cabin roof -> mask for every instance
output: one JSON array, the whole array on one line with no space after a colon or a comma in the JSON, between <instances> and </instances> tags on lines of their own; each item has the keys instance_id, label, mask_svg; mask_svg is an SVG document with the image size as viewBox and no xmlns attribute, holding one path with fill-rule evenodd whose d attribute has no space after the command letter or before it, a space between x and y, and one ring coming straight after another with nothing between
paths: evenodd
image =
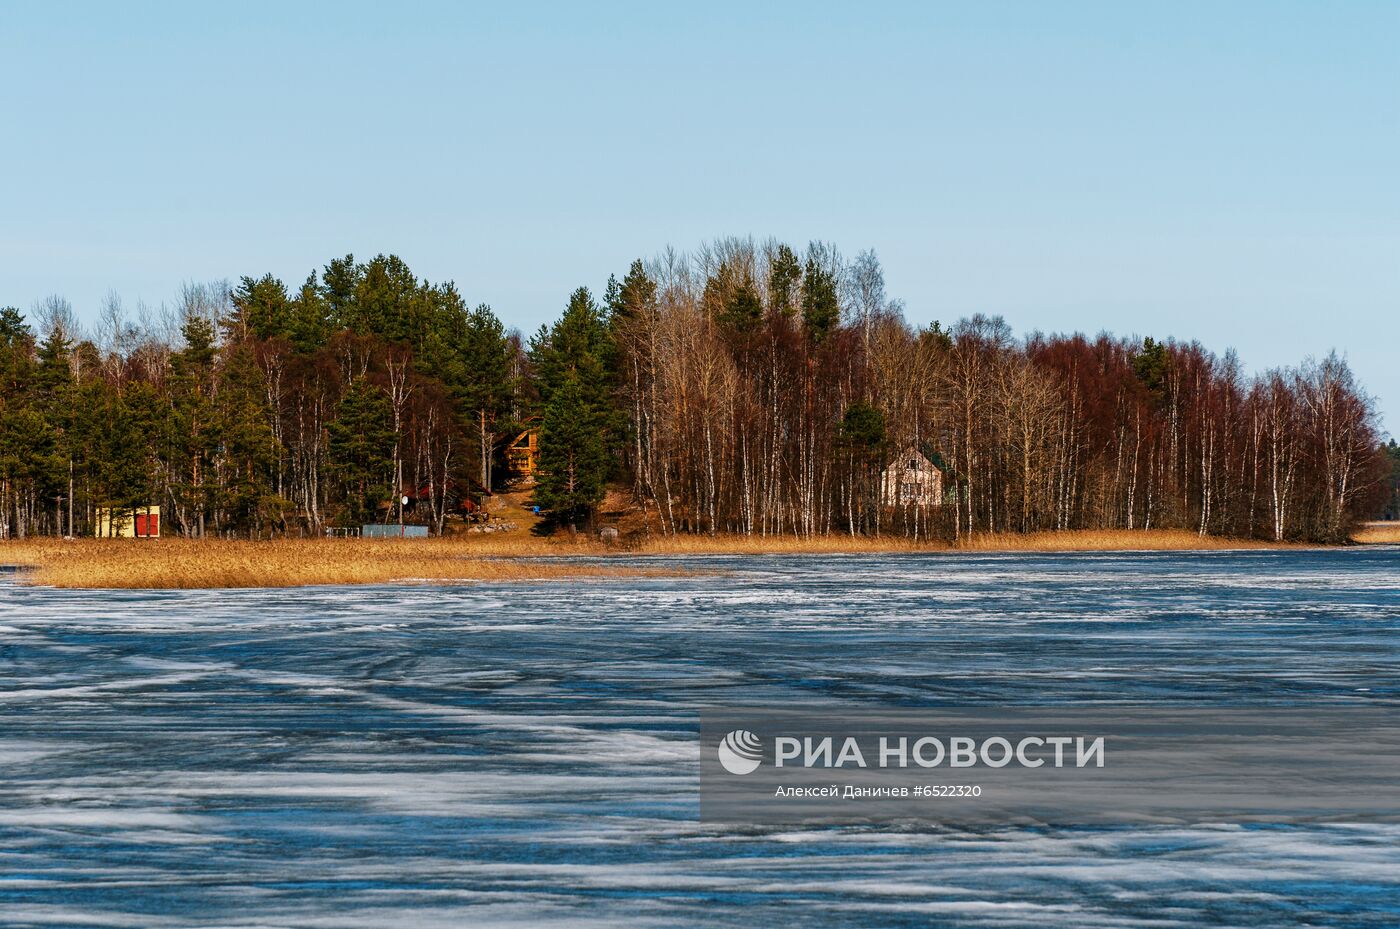
<instances>
[{"instance_id":1,"label":"cabin roof","mask_svg":"<svg viewBox=\"0 0 1400 929\"><path fill-rule=\"evenodd\" d=\"M903 447L899 454L891 459L886 471L908 470L909 466L906 462L911 459L918 460L917 470L936 470L947 472L951 470L941 455L926 444L921 447L910 444Z\"/></svg>"}]
</instances>

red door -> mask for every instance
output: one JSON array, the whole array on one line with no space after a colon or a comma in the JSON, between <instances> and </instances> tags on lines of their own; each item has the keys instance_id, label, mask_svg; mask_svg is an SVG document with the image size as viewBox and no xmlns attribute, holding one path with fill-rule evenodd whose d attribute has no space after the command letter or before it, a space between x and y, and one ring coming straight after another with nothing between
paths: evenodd
<instances>
[{"instance_id":1,"label":"red door","mask_svg":"<svg viewBox=\"0 0 1400 929\"><path fill-rule=\"evenodd\" d=\"M147 518L145 514L138 513L135 517L135 536L139 538L147 535L146 529L147 525Z\"/></svg>"}]
</instances>

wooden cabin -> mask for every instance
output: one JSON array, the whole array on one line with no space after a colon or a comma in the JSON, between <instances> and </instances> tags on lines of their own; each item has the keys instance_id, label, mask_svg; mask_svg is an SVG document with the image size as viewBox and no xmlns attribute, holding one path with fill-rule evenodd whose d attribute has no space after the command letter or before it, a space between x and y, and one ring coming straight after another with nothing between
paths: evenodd
<instances>
[{"instance_id":1,"label":"wooden cabin","mask_svg":"<svg viewBox=\"0 0 1400 929\"><path fill-rule=\"evenodd\" d=\"M539 453L539 427L530 427L521 432L506 448L507 467L513 475L525 477L533 477L538 473Z\"/></svg>"}]
</instances>

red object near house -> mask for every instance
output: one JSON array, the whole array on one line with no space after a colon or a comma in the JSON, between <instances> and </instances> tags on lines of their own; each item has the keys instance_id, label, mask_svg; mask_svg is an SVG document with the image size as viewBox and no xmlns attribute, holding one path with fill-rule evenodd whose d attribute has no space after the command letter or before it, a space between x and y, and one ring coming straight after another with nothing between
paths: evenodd
<instances>
[{"instance_id":1,"label":"red object near house","mask_svg":"<svg viewBox=\"0 0 1400 929\"><path fill-rule=\"evenodd\" d=\"M147 514L138 512L135 516L135 536L139 538L160 538L160 517L158 513Z\"/></svg>"}]
</instances>

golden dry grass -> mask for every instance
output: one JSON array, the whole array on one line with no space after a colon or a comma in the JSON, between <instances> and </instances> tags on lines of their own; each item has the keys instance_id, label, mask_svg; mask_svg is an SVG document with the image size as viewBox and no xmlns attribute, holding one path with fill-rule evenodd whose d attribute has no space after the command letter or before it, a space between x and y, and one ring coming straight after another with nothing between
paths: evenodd
<instances>
[{"instance_id":1,"label":"golden dry grass","mask_svg":"<svg viewBox=\"0 0 1400 929\"><path fill-rule=\"evenodd\" d=\"M523 580L620 573L621 569L545 560L527 560L529 556L570 552L571 546L531 538L487 539L465 543L448 540L361 540L357 539L250 541L211 540L201 541L168 538L159 540L43 540L0 543L0 562L33 567L28 579L37 584L73 588L184 588L281 587L311 585L370 584L412 580L449 581Z\"/></svg>"},{"instance_id":2,"label":"golden dry grass","mask_svg":"<svg viewBox=\"0 0 1400 929\"><path fill-rule=\"evenodd\" d=\"M1188 530L1078 530L1074 531L1050 531L1025 534L1009 533L983 533L962 539L958 547L963 550L996 552L1117 551L1180 551L1288 548L1307 546L1257 540L1204 535Z\"/></svg>"},{"instance_id":3,"label":"golden dry grass","mask_svg":"<svg viewBox=\"0 0 1400 929\"><path fill-rule=\"evenodd\" d=\"M1363 526L1353 533L1351 537L1353 541L1364 544L1400 544L1400 523L1381 524L1374 523Z\"/></svg>"},{"instance_id":4,"label":"golden dry grass","mask_svg":"<svg viewBox=\"0 0 1400 929\"><path fill-rule=\"evenodd\" d=\"M434 582L522 580L664 573L659 569L577 563L548 556L633 554L671 556L718 554L840 554L960 551L1009 552L1188 550L1280 547L1272 543L1201 536L1194 532L1165 530L980 534L954 544L938 541L914 542L896 535L877 538L832 535L809 538L734 536L653 536L629 547L607 548L582 536L541 538L521 532L421 540L324 539L256 541L162 539L158 540L40 539L0 542L0 563L27 566L26 581L42 585L76 588L212 588L371 584L421 580Z\"/></svg>"},{"instance_id":5,"label":"golden dry grass","mask_svg":"<svg viewBox=\"0 0 1400 929\"><path fill-rule=\"evenodd\" d=\"M721 534L713 536L699 535L651 536L634 549L635 553L655 555L835 554L946 550L950 547L947 542L935 541L916 542L899 536L868 537L834 534L804 538L788 536L753 536Z\"/></svg>"},{"instance_id":6,"label":"golden dry grass","mask_svg":"<svg viewBox=\"0 0 1400 929\"><path fill-rule=\"evenodd\" d=\"M916 542L899 536L857 537L836 534L809 538L778 537L704 536L653 537L639 547L639 551L646 554L795 554L956 551L1005 552L1108 551L1170 551L1252 549L1296 546L1265 541L1206 536L1187 530L1075 530L1026 533L980 533L965 537L956 543L937 540Z\"/></svg>"}]
</instances>

